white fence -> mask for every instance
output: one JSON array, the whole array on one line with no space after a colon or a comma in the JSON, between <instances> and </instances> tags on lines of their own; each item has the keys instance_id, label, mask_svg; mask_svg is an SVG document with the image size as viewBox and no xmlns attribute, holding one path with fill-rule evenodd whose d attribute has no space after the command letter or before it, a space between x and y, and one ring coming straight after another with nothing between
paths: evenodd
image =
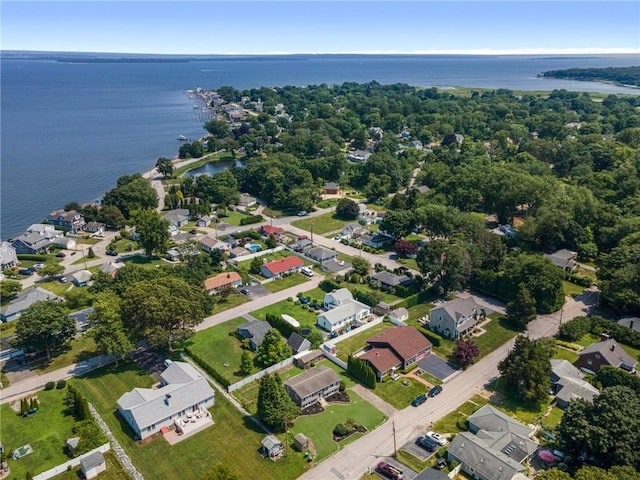
<instances>
[{"instance_id":1,"label":"white fence","mask_svg":"<svg viewBox=\"0 0 640 480\"><path fill-rule=\"evenodd\" d=\"M294 357L292 356L257 373L252 375L229 386L226 390L230 393L234 391L255 380L259 379L284 367L293 363Z\"/></svg>"},{"instance_id":2,"label":"white fence","mask_svg":"<svg viewBox=\"0 0 640 480\"><path fill-rule=\"evenodd\" d=\"M354 329L353 328L348 332L331 339L330 343L336 344L344 340L360 333L370 328L383 322L385 317L378 317L373 320L369 322L358 328Z\"/></svg>"},{"instance_id":3,"label":"white fence","mask_svg":"<svg viewBox=\"0 0 640 480\"><path fill-rule=\"evenodd\" d=\"M110 450L112 445L108 442L86 453L57 466L42 473L38 474L33 477L33 480L46 480L51 478L55 476L68 470L69 467L73 468L81 464L81 460L85 458L98 451L103 453Z\"/></svg>"},{"instance_id":4,"label":"white fence","mask_svg":"<svg viewBox=\"0 0 640 480\"><path fill-rule=\"evenodd\" d=\"M251 254L240 256L242 257L237 257L229 260L230 262L235 264L249 260L267 255L273 253L281 251L286 248L282 246L278 246L271 249L261 250Z\"/></svg>"}]
</instances>

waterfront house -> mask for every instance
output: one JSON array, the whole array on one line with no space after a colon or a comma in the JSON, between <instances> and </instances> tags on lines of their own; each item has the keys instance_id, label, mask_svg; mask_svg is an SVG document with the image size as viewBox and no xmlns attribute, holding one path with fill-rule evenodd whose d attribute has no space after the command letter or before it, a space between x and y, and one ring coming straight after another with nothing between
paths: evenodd
<instances>
[{"instance_id":1,"label":"waterfront house","mask_svg":"<svg viewBox=\"0 0 640 480\"><path fill-rule=\"evenodd\" d=\"M249 339L250 348L255 352L263 342L266 332L272 328L272 327L267 321L251 320L237 327L237 334L244 339Z\"/></svg>"},{"instance_id":2,"label":"waterfront house","mask_svg":"<svg viewBox=\"0 0 640 480\"><path fill-rule=\"evenodd\" d=\"M331 333L340 333L344 330L348 330L355 325L360 325L371 314L371 309L368 305L352 299L347 299L338 306L336 306L325 312L321 313L317 316L317 325L321 328Z\"/></svg>"},{"instance_id":3,"label":"waterfront house","mask_svg":"<svg viewBox=\"0 0 640 480\"><path fill-rule=\"evenodd\" d=\"M52 293L39 287L36 287L25 290L19 294L16 298L12 300L6 305L0 309L0 320L3 322L8 322L16 319L29 307L38 301L49 300L57 300L58 297Z\"/></svg>"},{"instance_id":4,"label":"waterfront house","mask_svg":"<svg viewBox=\"0 0 640 480\"><path fill-rule=\"evenodd\" d=\"M303 409L308 407L316 403L320 400L328 397L338 392L340 384L340 378L334 370L325 366L317 366L302 373L286 381L284 384L285 389L296 405Z\"/></svg>"},{"instance_id":5,"label":"waterfront house","mask_svg":"<svg viewBox=\"0 0 640 480\"><path fill-rule=\"evenodd\" d=\"M607 365L626 370L634 373L638 362L623 349L620 346L614 339L609 338L607 334L602 334L601 341L591 344L578 353L579 357L575 363L576 367L580 368L589 373L598 373L603 365Z\"/></svg>"},{"instance_id":6,"label":"waterfront house","mask_svg":"<svg viewBox=\"0 0 640 480\"><path fill-rule=\"evenodd\" d=\"M384 377L398 370L404 370L415 364L431 352L432 346L430 341L413 326L396 326L366 340L368 347L367 351L359 357L370 365L376 373L378 381L382 381Z\"/></svg>"},{"instance_id":7,"label":"waterfront house","mask_svg":"<svg viewBox=\"0 0 640 480\"><path fill-rule=\"evenodd\" d=\"M15 250L17 254L31 254L48 253L49 249L52 245L52 240L40 233L36 232L27 232L12 240L11 245Z\"/></svg>"},{"instance_id":8,"label":"waterfront house","mask_svg":"<svg viewBox=\"0 0 640 480\"><path fill-rule=\"evenodd\" d=\"M100 235L105 234L104 233L106 229L106 225L104 223L98 222L88 222L86 225L86 232L89 233L100 236Z\"/></svg>"},{"instance_id":9,"label":"waterfront house","mask_svg":"<svg viewBox=\"0 0 640 480\"><path fill-rule=\"evenodd\" d=\"M274 278L299 271L304 265L304 261L299 257L295 256L291 256L269 262L261 265L261 274L267 278Z\"/></svg>"},{"instance_id":10,"label":"waterfront house","mask_svg":"<svg viewBox=\"0 0 640 480\"><path fill-rule=\"evenodd\" d=\"M56 210L52 212L47 216L47 220L50 224L62 227L68 231L74 233L85 230L86 223L83 215L75 210L71 210L67 211L62 209L60 210Z\"/></svg>"},{"instance_id":11,"label":"waterfront house","mask_svg":"<svg viewBox=\"0 0 640 480\"><path fill-rule=\"evenodd\" d=\"M179 422L182 416L195 414L209 416L206 410L214 405L214 392L206 379L190 363L174 361L161 374L161 387L156 389L146 388L136 388L122 395L117 401L119 413L132 428L138 439L142 440L158 432L164 427L168 427Z\"/></svg>"},{"instance_id":12,"label":"waterfront house","mask_svg":"<svg viewBox=\"0 0 640 480\"><path fill-rule=\"evenodd\" d=\"M0 269L10 268L16 266L18 262L16 250L9 242L1 242L0 247Z\"/></svg>"},{"instance_id":13,"label":"waterfront house","mask_svg":"<svg viewBox=\"0 0 640 480\"><path fill-rule=\"evenodd\" d=\"M479 310L478 306L473 298L469 297L464 299L459 298L442 304L431 309L429 313L429 329L447 338L455 339L471 331L476 326Z\"/></svg>"},{"instance_id":14,"label":"waterfront house","mask_svg":"<svg viewBox=\"0 0 640 480\"><path fill-rule=\"evenodd\" d=\"M211 295L220 293L225 290L242 286L242 278L238 273L234 271L223 272L215 276L208 278L204 281L204 287L206 292Z\"/></svg>"}]
</instances>

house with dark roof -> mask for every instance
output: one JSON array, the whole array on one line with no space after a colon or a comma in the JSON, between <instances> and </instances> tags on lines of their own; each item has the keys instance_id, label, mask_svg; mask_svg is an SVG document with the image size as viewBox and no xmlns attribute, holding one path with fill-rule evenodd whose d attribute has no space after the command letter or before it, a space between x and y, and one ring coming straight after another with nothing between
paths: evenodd
<instances>
[{"instance_id":1,"label":"house with dark roof","mask_svg":"<svg viewBox=\"0 0 640 480\"><path fill-rule=\"evenodd\" d=\"M634 331L639 332L640 332L640 318L638 317L626 316L621 318L617 321L618 325L620 325L629 328Z\"/></svg>"},{"instance_id":2,"label":"house with dark roof","mask_svg":"<svg viewBox=\"0 0 640 480\"><path fill-rule=\"evenodd\" d=\"M323 186L323 194L339 194L340 192L340 187L338 183L334 182L325 182Z\"/></svg>"},{"instance_id":3,"label":"house with dark roof","mask_svg":"<svg viewBox=\"0 0 640 480\"><path fill-rule=\"evenodd\" d=\"M210 415L207 409L214 405L214 392L206 379L190 363L174 361L161 374L161 388L136 388L122 395L117 401L119 413L133 429L137 437L142 440L160 431L162 427L178 424L180 418L188 414L202 414L206 416Z\"/></svg>"},{"instance_id":4,"label":"house with dark roof","mask_svg":"<svg viewBox=\"0 0 640 480\"><path fill-rule=\"evenodd\" d=\"M284 257L261 265L261 273L264 277L269 278L279 277L283 275L297 272L304 266L304 262L300 257L294 256Z\"/></svg>"},{"instance_id":5,"label":"house with dark roof","mask_svg":"<svg viewBox=\"0 0 640 480\"><path fill-rule=\"evenodd\" d=\"M188 223L189 219L189 209L175 209L165 213L162 217L163 219L169 222L169 231L176 234L180 227L184 226Z\"/></svg>"},{"instance_id":6,"label":"house with dark roof","mask_svg":"<svg viewBox=\"0 0 640 480\"><path fill-rule=\"evenodd\" d=\"M570 377L561 377L554 385L554 389L556 397L556 403L559 408L565 409L573 399L582 399L593 403L593 398L601 392L598 389L586 381L580 378Z\"/></svg>"},{"instance_id":7,"label":"house with dark roof","mask_svg":"<svg viewBox=\"0 0 640 480\"><path fill-rule=\"evenodd\" d=\"M462 470L473 478L484 480L512 480L529 478L523 473L526 469L522 464L536 452L538 445L533 439L533 430L494 408L489 405L485 405L468 418L470 432L462 432L456 435L449 445L447 454L450 461L454 460L460 463Z\"/></svg>"},{"instance_id":8,"label":"house with dark roof","mask_svg":"<svg viewBox=\"0 0 640 480\"><path fill-rule=\"evenodd\" d=\"M308 370L301 374L286 381L284 384L285 389L296 405L303 409L339 391L340 382L340 378L334 370L325 366L318 366Z\"/></svg>"},{"instance_id":9,"label":"house with dark roof","mask_svg":"<svg viewBox=\"0 0 640 480\"><path fill-rule=\"evenodd\" d=\"M366 340L368 347L367 351L359 357L370 365L376 373L378 381L397 370L403 370L413 365L431 352L432 344L428 339L413 326L396 326Z\"/></svg>"},{"instance_id":10,"label":"house with dark roof","mask_svg":"<svg viewBox=\"0 0 640 480\"><path fill-rule=\"evenodd\" d=\"M401 276L385 270L383 270L372 275L371 274L371 278L379 282L383 290L389 290L394 288L400 285L406 286L412 283L414 281L406 275Z\"/></svg>"},{"instance_id":11,"label":"house with dark roof","mask_svg":"<svg viewBox=\"0 0 640 480\"><path fill-rule=\"evenodd\" d=\"M249 339L249 343L252 350L256 351L263 341L266 332L273 327L266 321L252 320L237 327L237 332L243 339Z\"/></svg>"},{"instance_id":12,"label":"house with dark roof","mask_svg":"<svg viewBox=\"0 0 640 480\"><path fill-rule=\"evenodd\" d=\"M100 235L104 233L106 229L106 225L104 223L98 222L88 222L86 225L86 232Z\"/></svg>"},{"instance_id":13,"label":"house with dark roof","mask_svg":"<svg viewBox=\"0 0 640 480\"><path fill-rule=\"evenodd\" d=\"M544 254L543 257L549 260L556 266L564 270L571 271L575 270L578 266L576 262L577 257L577 253L566 249L562 249L549 254Z\"/></svg>"},{"instance_id":14,"label":"house with dark roof","mask_svg":"<svg viewBox=\"0 0 640 480\"><path fill-rule=\"evenodd\" d=\"M18 262L16 250L9 242L1 242L0 247L0 269L10 268L16 266Z\"/></svg>"},{"instance_id":15,"label":"house with dark roof","mask_svg":"<svg viewBox=\"0 0 640 480\"><path fill-rule=\"evenodd\" d=\"M242 278L236 271L231 271L227 272L223 272L215 276L207 278L204 282L205 291L210 295L220 293L221 291L242 286Z\"/></svg>"},{"instance_id":16,"label":"house with dark roof","mask_svg":"<svg viewBox=\"0 0 640 480\"><path fill-rule=\"evenodd\" d=\"M38 301L51 300L57 300L58 297L52 293L39 287L35 287L23 291L6 305L0 309L0 319L3 323L17 319L25 310Z\"/></svg>"},{"instance_id":17,"label":"house with dark roof","mask_svg":"<svg viewBox=\"0 0 640 480\"><path fill-rule=\"evenodd\" d=\"M638 362L630 355L612 338L607 338L606 334L603 334L603 339L588 346L578 353L579 358L575 363L576 366L588 372L598 373L603 365L609 365L613 367L620 368L631 372L635 372Z\"/></svg>"},{"instance_id":18,"label":"house with dark roof","mask_svg":"<svg viewBox=\"0 0 640 480\"><path fill-rule=\"evenodd\" d=\"M324 264L330 261L334 261L338 256L337 252L320 246L309 249L306 253L306 256L315 261L321 264Z\"/></svg>"},{"instance_id":19,"label":"house with dark roof","mask_svg":"<svg viewBox=\"0 0 640 480\"><path fill-rule=\"evenodd\" d=\"M455 339L465 334L473 329L477 322L479 311L479 307L473 298L469 297L464 299L459 298L442 304L431 309L429 313L429 329L447 338Z\"/></svg>"},{"instance_id":20,"label":"house with dark roof","mask_svg":"<svg viewBox=\"0 0 640 480\"><path fill-rule=\"evenodd\" d=\"M308 351L311 347L311 343L305 338L296 332L292 332L287 341L287 343L291 348L295 356L296 355Z\"/></svg>"},{"instance_id":21,"label":"house with dark roof","mask_svg":"<svg viewBox=\"0 0 640 480\"><path fill-rule=\"evenodd\" d=\"M11 241L11 245L15 250L17 254L36 254L44 252L48 252L49 248L53 245L53 240L42 233L36 232L27 232L15 238Z\"/></svg>"},{"instance_id":22,"label":"house with dark roof","mask_svg":"<svg viewBox=\"0 0 640 480\"><path fill-rule=\"evenodd\" d=\"M60 210L56 210L50 213L47 217L47 221L52 225L60 226L69 231L75 233L85 229L86 223L83 215L75 210L66 211L63 209Z\"/></svg>"},{"instance_id":23,"label":"house with dark roof","mask_svg":"<svg viewBox=\"0 0 640 480\"><path fill-rule=\"evenodd\" d=\"M313 242L309 239L304 238L297 241L289 245L289 248L296 252L303 252L313 247Z\"/></svg>"}]
</instances>

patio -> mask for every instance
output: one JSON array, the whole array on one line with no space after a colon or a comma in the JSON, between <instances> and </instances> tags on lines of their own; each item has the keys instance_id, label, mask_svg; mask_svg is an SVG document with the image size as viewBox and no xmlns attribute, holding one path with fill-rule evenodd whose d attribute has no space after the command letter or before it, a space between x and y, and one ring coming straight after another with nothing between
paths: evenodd
<instances>
[{"instance_id":1,"label":"patio","mask_svg":"<svg viewBox=\"0 0 640 480\"><path fill-rule=\"evenodd\" d=\"M188 413L183 417L177 419L171 427L163 427L161 431L164 437L170 445L174 445L187 438L213 425L214 422L209 411L205 410L199 410L192 413Z\"/></svg>"}]
</instances>

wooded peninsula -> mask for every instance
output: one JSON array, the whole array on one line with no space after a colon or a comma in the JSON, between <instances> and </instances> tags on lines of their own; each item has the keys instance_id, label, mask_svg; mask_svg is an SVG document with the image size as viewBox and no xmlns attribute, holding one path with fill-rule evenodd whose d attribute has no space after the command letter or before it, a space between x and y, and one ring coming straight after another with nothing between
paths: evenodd
<instances>
[{"instance_id":1,"label":"wooded peninsula","mask_svg":"<svg viewBox=\"0 0 640 480\"><path fill-rule=\"evenodd\" d=\"M640 66L631 66L629 67L586 68L577 68L548 71L541 74L541 77L584 81L607 82L619 85L640 87Z\"/></svg>"}]
</instances>

